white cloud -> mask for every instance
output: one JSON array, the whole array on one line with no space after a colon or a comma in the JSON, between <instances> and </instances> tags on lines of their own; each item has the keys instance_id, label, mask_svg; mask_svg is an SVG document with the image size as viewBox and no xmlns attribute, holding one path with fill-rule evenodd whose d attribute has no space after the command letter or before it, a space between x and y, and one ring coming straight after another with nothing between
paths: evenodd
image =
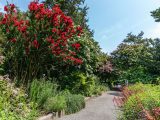
<instances>
[{"instance_id":1,"label":"white cloud","mask_svg":"<svg viewBox=\"0 0 160 120\"><path fill-rule=\"evenodd\" d=\"M145 32L145 37L154 38L160 38L160 23L158 23L155 25L149 30Z\"/></svg>"}]
</instances>

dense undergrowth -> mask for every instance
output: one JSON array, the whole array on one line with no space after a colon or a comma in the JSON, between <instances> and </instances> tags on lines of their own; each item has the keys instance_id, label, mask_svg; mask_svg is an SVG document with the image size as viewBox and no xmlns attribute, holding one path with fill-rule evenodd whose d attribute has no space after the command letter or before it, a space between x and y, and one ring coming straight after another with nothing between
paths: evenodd
<instances>
[{"instance_id":1,"label":"dense undergrowth","mask_svg":"<svg viewBox=\"0 0 160 120\"><path fill-rule=\"evenodd\" d=\"M63 110L68 114L74 113L84 108L85 106L85 101L83 96L79 94L72 94L67 90L63 91L59 91L57 85L58 84L53 84L53 83L49 81L45 81L44 79L39 81L38 80L34 80L31 85L29 92L29 98L33 101L39 105L37 106L45 112L59 112Z\"/></svg>"},{"instance_id":2,"label":"dense undergrowth","mask_svg":"<svg viewBox=\"0 0 160 120\"><path fill-rule=\"evenodd\" d=\"M1 93L0 100L0 118L3 120L34 120L40 115L54 112L58 112L65 111L65 114L71 114L79 111L85 107L85 98L83 95L76 93L78 94L71 94L69 90L59 90L57 84L49 81L44 80L46 79L43 79L39 80L34 80L31 84L30 88L27 90L22 89L24 88L16 88L14 84L9 82L6 81L8 80L0 80L0 95Z\"/></svg>"}]
</instances>

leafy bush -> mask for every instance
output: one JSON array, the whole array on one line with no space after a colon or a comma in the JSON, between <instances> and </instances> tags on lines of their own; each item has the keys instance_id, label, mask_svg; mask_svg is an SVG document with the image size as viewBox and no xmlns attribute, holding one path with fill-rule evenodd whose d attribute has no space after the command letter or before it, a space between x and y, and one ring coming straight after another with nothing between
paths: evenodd
<instances>
[{"instance_id":1,"label":"leafy bush","mask_svg":"<svg viewBox=\"0 0 160 120\"><path fill-rule=\"evenodd\" d=\"M44 108L49 112L58 112L65 109L66 108L66 104L65 97L63 96L56 95L58 96L48 98L45 104L44 103Z\"/></svg>"},{"instance_id":2,"label":"leafy bush","mask_svg":"<svg viewBox=\"0 0 160 120\"><path fill-rule=\"evenodd\" d=\"M38 80L33 80L33 82L31 84L29 91L29 96L31 100L37 103L39 107L42 107L47 100L48 99L53 96L57 94L57 85L52 83L53 82L47 81L43 80L45 79L42 79Z\"/></svg>"},{"instance_id":3,"label":"leafy bush","mask_svg":"<svg viewBox=\"0 0 160 120\"><path fill-rule=\"evenodd\" d=\"M63 89L67 89L71 91L73 93L82 93L83 89L84 91L84 87L86 84L87 78L84 73L78 72L74 72L72 73L70 74L72 75L64 76L62 79L62 81L60 81L61 86L62 84Z\"/></svg>"},{"instance_id":4,"label":"leafy bush","mask_svg":"<svg viewBox=\"0 0 160 120\"><path fill-rule=\"evenodd\" d=\"M93 93L95 95L101 95L102 93L103 92L109 90L107 89L109 88L104 85L99 85L99 84L95 86Z\"/></svg>"},{"instance_id":5,"label":"leafy bush","mask_svg":"<svg viewBox=\"0 0 160 120\"><path fill-rule=\"evenodd\" d=\"M38 111L35 109L37 108L35 103L31 102L28 102L27 97L27 96L22 89L16 88L15 88L13 84L6 82L8 81L0 80L0 119L3 120L35 120L35 116L36 118L38 114Z\"/></svg>"},{"instance_id":6,"label":"leafy bush","mask_svg":"<svg viewBox=\"0 0 160 120\"><path fill-rule=\"evenodd\" d=\"M135 119L133 120L138 120L142 118L142 117L143 110L141 106L143 106L144 109L150 112L150 114L154 116L153 113L153 109L156 108L160 107L160 86L151 85L151 84L146 85L140 84L135 84L137 85L130 86L129 89L130 90L135 94L131 95L124 105L123 108L123 118L128 119L126 120L133 118Z\"/></svg>"},{"instance_id":7,"label":"leafy bush","mask_svg":"<svg viewBox=\"0 0 160 120\"><path fill-rule=\"evenodd\" d=\"M81 94L85 96L91 96L95 94L99 94L103 91L105 91L104 89L108 88L102 85L100 85L99 80L99 78L94 75L88 75L88 76L81 72L74 72L70 75L66 76L62 78L62 81L60 81L60 85L61 84L63 89L67 89L70 90L71 93L76 94Z\"/></svg>"},{"instance_id":8,"label":"leafy bush","mask_svg":"<svg viewBox=\"0 0 160 120\"><path fill-rule=\"evenodd\" d=\"M68 91L64 91L59 94L63 95L65 97L66 105L66 106L65 110L66 114L71 114L79 111L85 107L85 101L83 96L82 95L78 95L72 94Z\"/></svg>"}]
</instances>

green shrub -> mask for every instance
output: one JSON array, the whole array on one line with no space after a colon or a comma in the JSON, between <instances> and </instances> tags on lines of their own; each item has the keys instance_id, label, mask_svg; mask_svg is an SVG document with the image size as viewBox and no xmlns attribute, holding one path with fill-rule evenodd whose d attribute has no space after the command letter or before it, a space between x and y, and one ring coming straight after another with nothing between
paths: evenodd
<instances>
[{"instance_id":1,"label":"green shrub","mask_svg":"<svg viewBox=\"0 0 160 120\"><path fill-rule=\"evenodd\" d=\"M99 94L103 91L105 91L107 87L105 87L101 85L99 85L99 78L97 76L93 75L88 75L88 76L83 73L79 72L73 72L71 75L63 77L62 80L63 81L60 81L61 86L62 84L62 88L70 90L71 93L76 94L81 94L85 96L92 96L94 94Z\"/></svg>"},{"instance_id":2,"label":"green shrub","mask_svg":"<svg viewBox=\"0 0 160 120\"><path fill-rule=\"evenodd\" d=\"M48 98L49 98L56 95L57 93L57 85L49 81L45 81L44 79L39 79L41 80L33 80L33 82L31 84L29 91L29 96L31 100L37 103L39 107L42 107Z\"/></svg>"},{"instance_id":3,"label":"green shrub","mask_svg":"<svg viewBox=\"0 0 160 120\"><path fill-rule=\"evenodd\" d=\"M93 94L97 95L101 95L103 91L104 92L108 90L108 87L104 85L101 85L97 84L94 90L94 93Z\"/></svg>"},{"instance_id":4,"label":"green shrub","mask_svg":"<svg viewBox=\"0 0 160 120\"><path fill-rule=\"evenodd\" d=\"M87 78L84 73L78 72L74 72L72 73L70 74L72 75L65 76L61 79L63 80L59 82L62 82L60 83L64 89L68 89L74 93L77 93L81 91L82 89L83 91L83 87L86 83Z\"/></svg>"},{"instance_id":5,"label":"green shrub","mask_svg":"<svg viewBox=\"0 0 160 120\"><path fill-rule=\"evenodd\" d=\"M84 94L84 93L86 86L87 82L87 78L85 74L80 72L72 72L74 73L70 73L72 74L68 76L64 76L62 79L62 81L60 81L60 83L64 89L68 89L69 90L74 94L79 93Z\"/></svg>"},{"instance_id":6,"label":"green shrub","mask_svg":"<svg viewBox=\"0 0 160 120\"><path fill-rule=\"evenodd\" d=\"M0 120L35 120L35 117L37 117L38 113L37 109L36 104L27 100L27 96L22 89L15 88L13 84L6 82L8 81L0 80Z\"/></svg>"},{"instance_id":7,"label":"green shrub","mask_svg":"<svg viewBox=\"0 0 160 120\"><path fill-rule=\"evenodd\" d=\"M93 95L96 85L96 77L94 76L88 76L86 80L85 84L83 84L83 87L82 94L86 96L90 96Z\"/></svg>"},{"instance_id":8,"label":"green shrub","mask_svg":"<svg viewBox=\"0 0 160 120\"><path fill-rule=\"evenodd\" d=\"M83 96L82 95L78 95L72 94L68 91L65 91L60 93L65 96L66 106L65 110L66 114L71 114L79 111L85 107L85 101Z\"/></svg>"},{"instance_id":9,"label":"green shrub","mask_svg":"<svg viewBox=\"0 0 160 120\"><path fill-rule=\"evenodd\" d=\"M58 112L65 109L66 108L66 104L65 97L63 96L57 96L49 98L48 98L45 104L44 103L44 108L49 112L57 112L58 110Z\"/></svg>"}]
</instances>

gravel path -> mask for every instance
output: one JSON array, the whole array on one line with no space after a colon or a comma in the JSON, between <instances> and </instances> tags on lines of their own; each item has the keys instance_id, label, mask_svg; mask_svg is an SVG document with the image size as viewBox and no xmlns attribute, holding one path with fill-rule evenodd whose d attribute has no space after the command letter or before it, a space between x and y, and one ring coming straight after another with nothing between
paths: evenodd
<instances>
[{"instance_id":1,"label":"gravel path","mask_svg":"<svg viewBox=\"0 0 160 120\"><path fill-rule=\"evenodd\" d=\"M113 97L116 96L120 95L120 93L118 92L112 91L108 91L110 92L103 93L103 95L99 97L89 100L88 101L86 104L86 108L77 113L70 115L65 116L57 120L117 120L116 118L118 113L117 113L118 111L116 107L114 106L113 101Z\"/></svg>"}]
</instances>

